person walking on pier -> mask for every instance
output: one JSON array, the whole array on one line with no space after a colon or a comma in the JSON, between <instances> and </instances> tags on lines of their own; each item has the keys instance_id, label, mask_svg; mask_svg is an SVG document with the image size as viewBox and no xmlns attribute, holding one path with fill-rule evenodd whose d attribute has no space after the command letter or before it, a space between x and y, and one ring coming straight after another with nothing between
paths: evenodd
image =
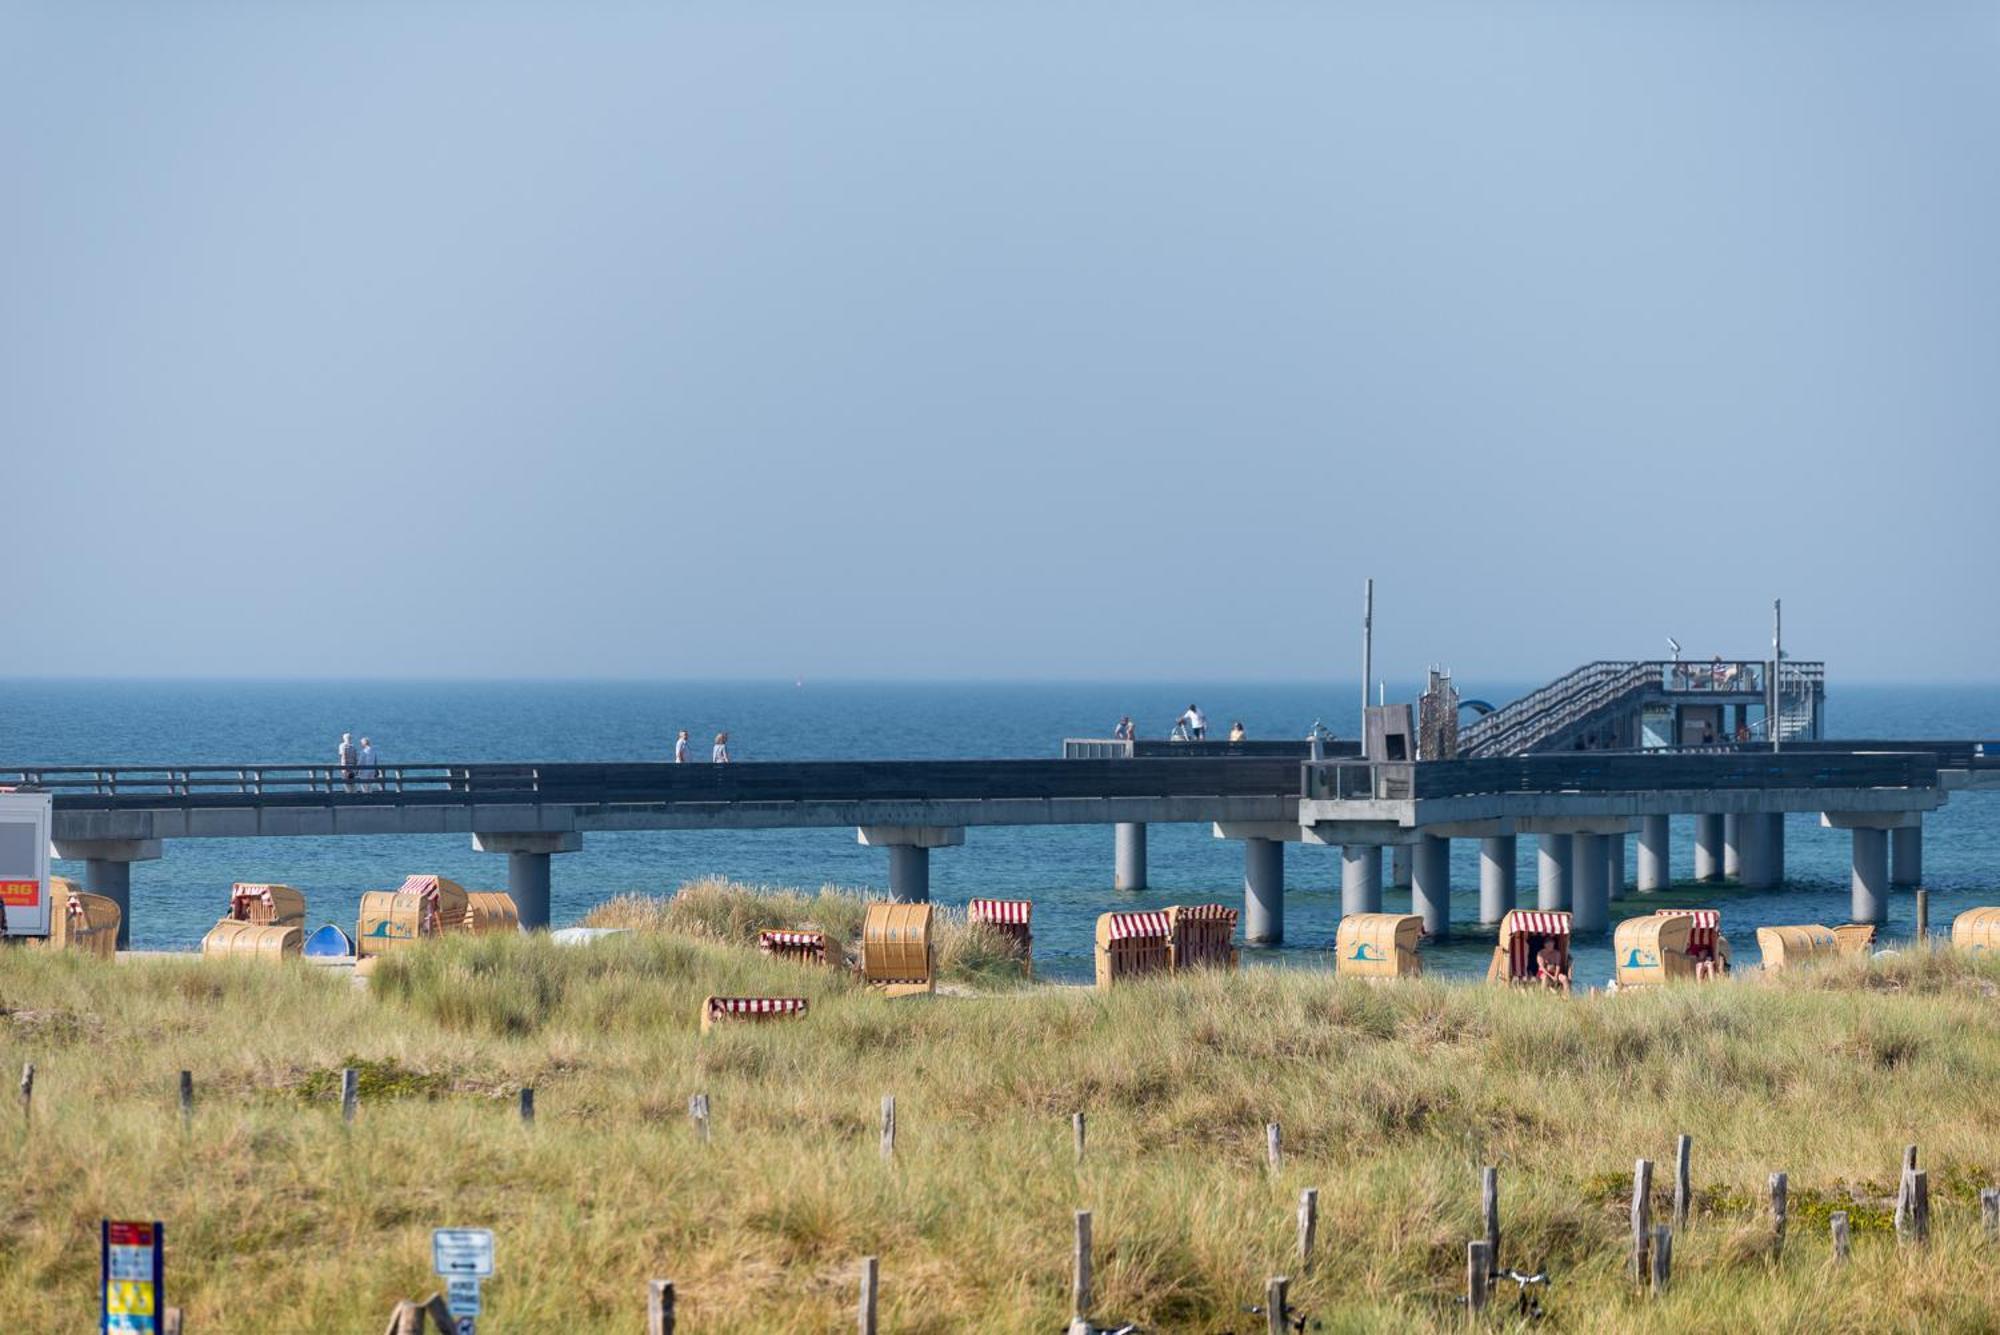
<instances>
[{"instance_id":1,"label":"person walking on pier","mask_svg":"<svg viewBox=\"0 0 2000 1335\"><path fill-rule=\"evenodd\" d=\"M1192 703L1177 721L1177 728L1183 730L1189 740L1200 741L1205 739L1206 725L1205 717L1196 704Z\"/></svg>"},{"instance_id":2,"label":"person walking on pier","mask_svg":"<svg viewBox=\"0 0 2000 1335\"><path fill-rule=\"evenodd\" d=\"M360 742L358 754L358 774L361 792L379 791L377 754L369 737L363 736Z\"/></svg>"},{"instance_id":3,"label":"person walking on pier","mask_svg":"<svg viewBox=\"0 0 2000 1335\"><path fill-rule=\"evenodd\" d=\"M717 733L713 746L711 758L713 763L721 764L730 763L731 758L727 746L729 735L727 731Z\"/></svg>"},{"instance_id":4,"label":"person walking on pier","mask_svg":"<svg viewBox=\"0 0 2000 1335\"><path fill-rule=\"evenodd\" d=\"M346 791L353 793L357 752L349 732L343 732L337 750L337 762L341 771L343 785Z\"/></svg>"},{"instance_id":5,"label":"person walking on pier","mask_svg":"<svg viewBox=\"0 0 2000 1335\"><path fill-rule=\"evenodd\" d=\"M674 762L678 764L688 763L691 749L689 732L686 728L678 731L674 747Z\"/></svg>"}]
</instances>

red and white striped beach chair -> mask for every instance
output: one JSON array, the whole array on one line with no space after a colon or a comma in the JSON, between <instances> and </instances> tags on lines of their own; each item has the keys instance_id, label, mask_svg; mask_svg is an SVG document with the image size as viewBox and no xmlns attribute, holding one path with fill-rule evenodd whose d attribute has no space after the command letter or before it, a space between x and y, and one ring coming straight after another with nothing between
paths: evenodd
<instances>
[{"instance_id":1,"label":"red and white striped beach chair","mask_svg":"<svg viewBox=\"0 0 2000 1335\"><path fill-rule=\"evenodd\" d=\"M1172 967L1171 922L1167 911L1103 913L1098 919L1096 937L1096 979L1098 988L1110 988L1116 981L1155 973L1169 972Z\"/></svg>"},{"instance_id":2,"label":"red and white striped beach chair","mask_svg":"<svg viewBox=\"0 0 2000 1335\"><path fill-rule=\"evenodd\" d=\"M1032 976L1032 934L1031 929L1032 901L1022 900L973 899L968 903L967 918L969 923L981 923L1008 937L1015 943L1026 973Z\"/></svg>"},{"instance_id":3,"label":"red and white striped beach chair","mask_svg":"<svg viewBox=\"0 0 2000 1335\"><path fill-rule=\"evenodd\" d=\"M1233 940L1238 914L1237 910L1221 904L1174 906L1168 910L1172 969L1177 970L1209 967L1234 969L1237 964L1237 952Z\"/></svg>"},{"instance_id":4,"label":"red and white striped beach chair","mask_svg":"<svg viewBox=\"0 0 2000 1335\"><path fill-rule=\"evenodd\" d=\"M1563 971L1571 971L1570 945L1571 916L1568 912L1529 910L1513 910L1503 916L1498 941L1488 975L1489 982L1513 983L1534 981L1538 975L1535 957L1544 938L1554 938L1561 953Z\"/></svg>"},{"instance_id":5,"label":"red and white striped beach chair","mask_svg":"<svg viewBox=\"0 0 2000 1335\"><path fill-rule=\"evenodd\" d=\"M700 1021L700 1031L706 1034L717 1022L736 1021L761 1021L802 1018L808 1010L808 1000L802 997L734 997L708 996L703 1002Z\"/></svg>"},{"instance_id":6,"label":"red and white striped beach chair","mask_svg":"<svg viewBox=\"0 0 2000 1335\"><path fill-rule=\"evenodd\" d=\"M763 954L796 962L824 965L829 962L829 949L826 933L816 931L766 930L759 933L758 948Z\"/></svg>"}]
</instances>

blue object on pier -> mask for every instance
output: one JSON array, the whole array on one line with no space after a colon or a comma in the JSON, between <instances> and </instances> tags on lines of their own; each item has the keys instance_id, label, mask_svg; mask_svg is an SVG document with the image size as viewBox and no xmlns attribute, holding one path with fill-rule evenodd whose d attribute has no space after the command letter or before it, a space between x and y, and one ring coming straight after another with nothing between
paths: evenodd
<instances>
[{"instance_id":1,"label":"blue object on pier","mask_svg":"<svg viewBox=\"0 0 2000 1335\"><path fill-rule=\"evenodd\" d=\"M317 929L308 937L303 946L303 955L310 958L349 958L355 954L353 939L339 926L329 923Z\"/></svg>"}]
</instances>

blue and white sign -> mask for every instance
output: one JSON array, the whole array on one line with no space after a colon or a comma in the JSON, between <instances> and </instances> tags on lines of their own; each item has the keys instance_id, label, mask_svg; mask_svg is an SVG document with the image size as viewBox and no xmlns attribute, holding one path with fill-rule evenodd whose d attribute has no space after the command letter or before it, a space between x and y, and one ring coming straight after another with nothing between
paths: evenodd
<instances>
[{"instance_id":1,"label":"blue and white sign","mask_svg":"<svg viewBox=\"0 0 2000 1335\"><path fill-rule=\"evenodd\" d=\"M468 1277L486 1278L493 1274L493 1236L490 1230L442 1228L433 1231L434 1272L443 1278Z\"/></svg>"}]
</instances>

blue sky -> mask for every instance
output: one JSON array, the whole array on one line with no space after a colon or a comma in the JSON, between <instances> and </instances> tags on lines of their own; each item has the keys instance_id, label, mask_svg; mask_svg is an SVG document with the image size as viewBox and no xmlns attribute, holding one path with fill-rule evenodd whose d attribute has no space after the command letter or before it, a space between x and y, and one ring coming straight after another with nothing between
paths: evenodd
<instances>
[{"instance_id":1,"label":"blue sky","mask_svg":"<svg viewBox=\"0 0 2000 1335\"><path fill-rule=\"evenodd\" d=\"M11 528L0 633L14 674L1351 678L1362 576L1378 579L1378 667L1406 679L1434 661L1486 679L1534 680L1595 656L1764 652L1771 596L1786 598L1787 645L1847 678L1996 677L1993 526L2000 513L2000 18L1990 4L808 5L110 5L73 1L0 7L0 439Z\"/></svg>"}]
</instances>

